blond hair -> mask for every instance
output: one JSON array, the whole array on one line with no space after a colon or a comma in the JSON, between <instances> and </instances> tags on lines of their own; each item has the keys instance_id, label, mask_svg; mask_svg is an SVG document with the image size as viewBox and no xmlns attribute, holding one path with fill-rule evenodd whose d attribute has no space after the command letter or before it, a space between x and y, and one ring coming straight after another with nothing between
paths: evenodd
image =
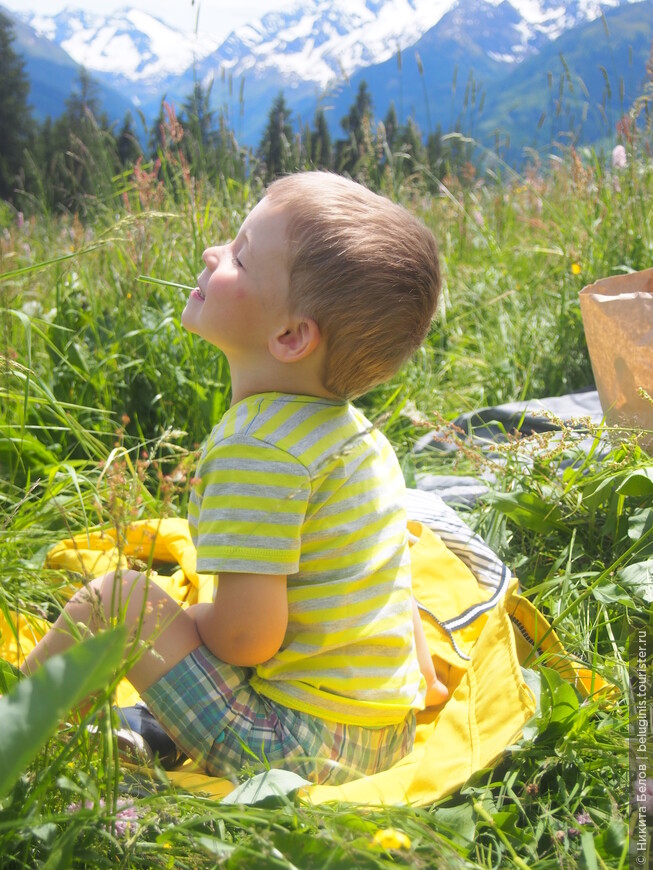
<instances>
[{"instance_id":1,"label":"blond hair","mask_svg":"<svg viewBox=\"0 0 653 870\"><path fill-rule=\"evenodd\" d=\"M266 193L272 203L287 207L290 281L289 302L292 311L315 319L326 342L325 388L345 400L356 397L390 378L417 349L428 333L439 295L440 277L437 249L432 233L404 208L348 179L327 172L306 172L286 176L272 183Z\"/></svg>"}]
</instances>

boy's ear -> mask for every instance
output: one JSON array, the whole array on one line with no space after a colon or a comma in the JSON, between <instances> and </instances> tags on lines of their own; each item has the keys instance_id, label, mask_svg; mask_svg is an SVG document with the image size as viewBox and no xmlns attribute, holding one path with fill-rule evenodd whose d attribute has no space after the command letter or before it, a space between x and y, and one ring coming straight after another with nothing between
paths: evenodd
<instances>
[{"instance_id":1,"label":"boy's ear","mask_svg":"<svg viewBox=\"0 0 653 870\"><path fill-rule=\"evenodd\" d=\"M289 363L296 362L307 357L317 348L321 341L321 334L317 324L312 318L302 318L293 321L286 325L285 331L274 335L270 338L268 346L273 357L279 361Z\"/></svg>"}]
</instances>

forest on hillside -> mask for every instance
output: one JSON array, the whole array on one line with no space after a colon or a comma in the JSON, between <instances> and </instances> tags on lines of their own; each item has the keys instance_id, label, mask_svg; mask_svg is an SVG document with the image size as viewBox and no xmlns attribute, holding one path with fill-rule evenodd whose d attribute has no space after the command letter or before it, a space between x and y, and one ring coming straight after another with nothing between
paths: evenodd
<instances>
[{"instance_id":1,"label":"forest on hillside","mask_svg":"<svg viewBox=\"0 0 653 870\"><path fill-rule=\"evenodd\" d=\"M139 126L129 112L119 124L110 122L98 98L98 89L90 74L82 68L62 115L37 122L29 105L30 84L22 57L15 51L11 21L0 13L0 128L4 131L0 144L0 197L25 213L66 210L85 215L94 201L108 194L121 174L129 174L134 166L160 173L160 155L170 140L180 144L188 169L213 181L223 178L242 180L257 175L265 184L280 174L303 168L322 168L353 176L378 189L391 163L393 173L404 177L419 168L437 189L438 180L471 164L472 148L459 129L446 136L439 128L424 140L412 118L400 124L393 104L382 122L375 123L371 96L365 81L360 84L353 104L341 120L342 138L332 138L323 110L318 108L312 123L295 128L292 108L281 91L270 106L264 131L257 148L240 145L224 111L211 108L210 91L197 81L181 107L162 99L158 116L148 130L142 117Z\"/></svg>"}]
</instances>

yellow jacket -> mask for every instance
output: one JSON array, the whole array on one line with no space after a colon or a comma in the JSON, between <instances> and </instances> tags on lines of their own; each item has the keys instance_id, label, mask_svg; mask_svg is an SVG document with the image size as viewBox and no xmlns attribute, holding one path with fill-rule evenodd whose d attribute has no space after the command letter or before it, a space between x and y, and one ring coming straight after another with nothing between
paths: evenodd
<instances>
[{"instance_id":1,"label":"yellow jacket","mask_svg":"<svg viewBox=\"0 0 653 870\"><path fill-rule=\"evenodd\" d=\"M589 670L571 659L543 616L517 592L517 584L506 567L449 507L432 495L414 493L408 514L417 518L409 523L413 585L437 673L448 686L450 696L444 705L420 712L414 750L389 770L339 786L311 786L306 793L314 803L335 800L367 804L403 804L426 805L456 790L477 770L491 765L520 736L523 726L535 713L536 701L521 668L533 659L559 671L584 696L602 690L606 684ZM183 605L212 599L213 578L195 573L195 552L185 519L164 519L138 522L128 527L119 546L113 532L95 531L62 541L48 553L47 564L80 579L98 576L137 560L155 570L154 580ZM12 615L11 625L0 611L0 655L14 663L27 654L49 626L44 620L23 614ZM181 788L201 790L219 798L233 790L233 783L198 773L189 764L167 775ZM125 705L136 703L136 691L125 681L119 688L117 703Z\"/></svg>"}]
</instances>

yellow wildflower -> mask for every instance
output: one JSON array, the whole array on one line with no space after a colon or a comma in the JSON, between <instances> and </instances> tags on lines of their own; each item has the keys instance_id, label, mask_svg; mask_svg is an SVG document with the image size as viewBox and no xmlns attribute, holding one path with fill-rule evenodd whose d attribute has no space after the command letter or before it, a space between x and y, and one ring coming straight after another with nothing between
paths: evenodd
<instances>
[{"instance_id":1,"label":"yellow wildflower","mask_svg":"<svg viewBox=\"0 0 653 870\"><path fill-rule=\"evenodd\" d=\"M578 263L574 262L573 262L571 266L571 270L572 274L576 276L580 274L582 270L581 271L581 267Z\"/></svg>"},{"instance_id":2,"label":"yellow wildflower","mask_svg":"<svg viewBox=\"0 0 653 870\"><path fill-rule=\"evenodd\" d=\"M373 845L380 846L385 849L389 850L396 849L410 849L411 842L407 835L401 831L393 828L382 829L377 830L373 838Z\"/></svg>"}]
</instances>

